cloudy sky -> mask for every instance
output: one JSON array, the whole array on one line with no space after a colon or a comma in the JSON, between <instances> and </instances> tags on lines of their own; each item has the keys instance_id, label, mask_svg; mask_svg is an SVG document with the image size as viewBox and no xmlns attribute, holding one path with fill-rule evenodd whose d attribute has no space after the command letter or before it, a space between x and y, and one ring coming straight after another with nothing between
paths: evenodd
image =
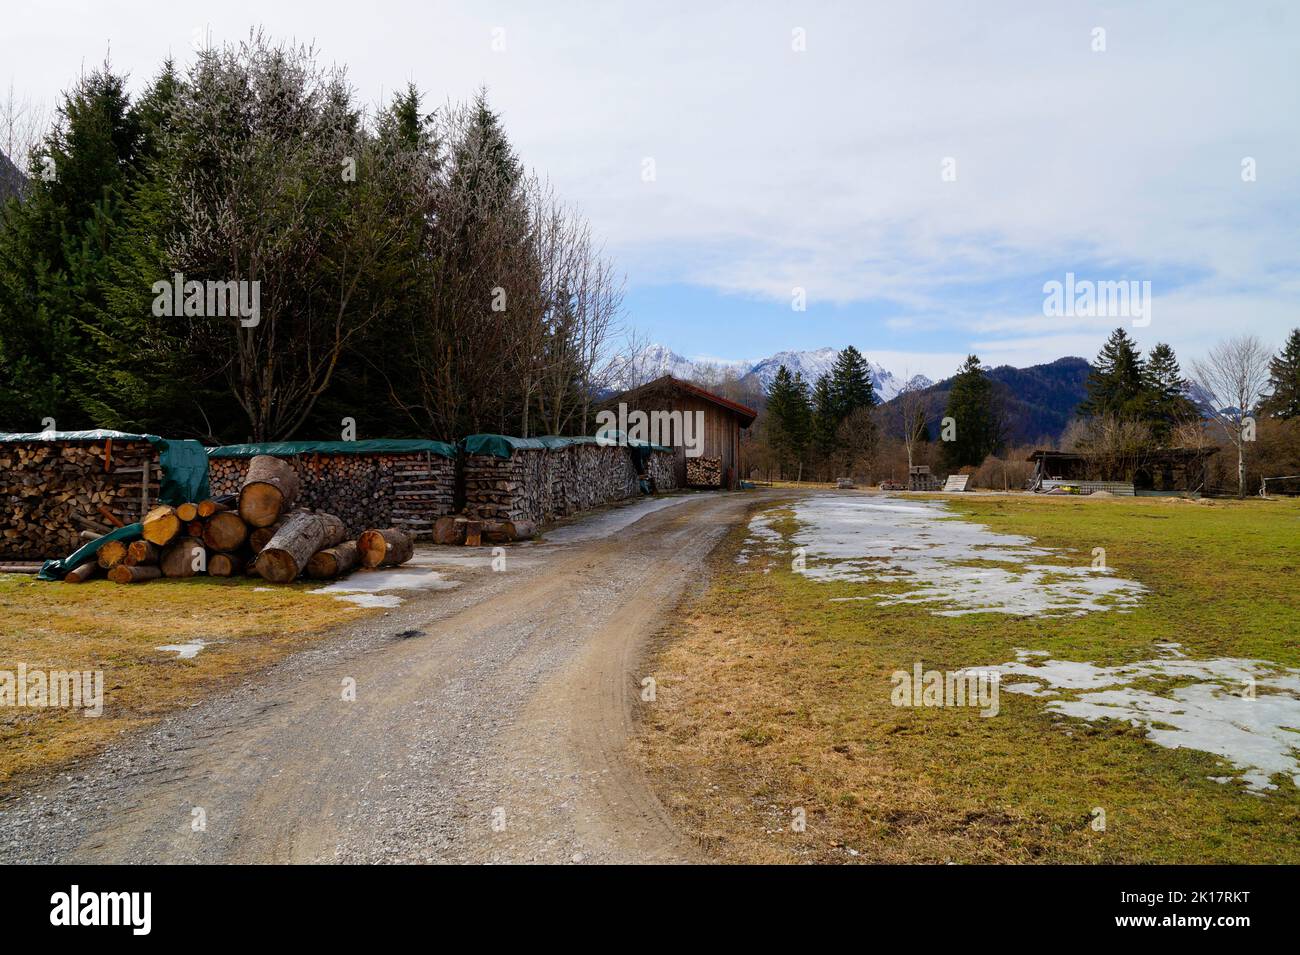
<instances>
[{"instance_id":1,"label":"cloudy sky","mask_svg":"<svg viewBox=\"0 0 1300 955\"><path fill-rule=\"evenodd\" d=\"M1110 328L1125 323L1143 346L1168 340L1187 363L1218 338L1251 330L1275 347L1300 318L1300 7L1290 2L1172 3L615 3L246 2L46 2L6 6L0 65L18 95L52 104L82 68L110 59L140 87L169 53L185 64L195 43L236 41L258 24L274 37L314 42L325 60L345 64L361 99L374 103L412 80L435 102L465 98L485 84L525 163L547 176L588 215L627 278L629 318L646 336L690 357L758 358L778 350L855 344L891 370L945 376L972 350L989 363L1023 365L1067 355L1093 356ZM1150 321L1044 315L1044 284L1069 273L1081 280L1151 282ZM796 289L805 290L806 310L792 308Z\"/></svg>"}]
</instances>

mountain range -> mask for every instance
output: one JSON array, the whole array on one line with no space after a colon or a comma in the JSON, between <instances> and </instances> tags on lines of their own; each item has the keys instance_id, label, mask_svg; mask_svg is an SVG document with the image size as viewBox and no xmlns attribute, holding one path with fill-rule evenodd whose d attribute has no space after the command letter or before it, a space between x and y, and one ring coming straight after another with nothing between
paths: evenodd
<instances>
[{"instance_id":1,"label":"mountain range","mask_svg":"<svg viewBox=\"0 0 1300 955\"><path fill-rule=\"evenodd\" d=\"M1093 367L1084 358L1064 357L1051 362L1023 368L1001 366L988 370L1001 398L1008 442L1013 445L1054 441L1060 437L1086 394L1086 381ZM742 383L767 389L782 364L792 373L799 371L811 386L820 375L830 371L840 351L830 347L804 351L781 351L760 360L722 361L690 360L657 343L641 350L634 361L641 382L666 374L707 385L732 372ZM936 433L951 389L952 377L936 382L919 375L910 379L923 393L932 433ZM895 399L904 386L896 374L868 359L877 396L885 404Z\"/></svg>"}]
</instances>

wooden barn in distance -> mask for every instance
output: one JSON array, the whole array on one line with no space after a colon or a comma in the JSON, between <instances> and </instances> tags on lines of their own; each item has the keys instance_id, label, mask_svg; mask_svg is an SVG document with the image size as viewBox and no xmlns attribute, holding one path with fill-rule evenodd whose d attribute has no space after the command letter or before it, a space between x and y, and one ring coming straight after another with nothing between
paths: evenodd
<instances>
[{"instance_id":1,"label":"wooden barn in distance","mask_svg":"<svg viewBox=\"0 0 1300 955\"><path fill-rule=\"evenodd\" d=\"M646 384L611 397L603 404L603 408L617 412L621 403L629 411L642 411L647 414L680 412L684 415L703 412L700 459L719 462L720 487L736 489L739 481L740 431L752 425L757 416L757 411L668 374ZM666 436L651 436L652 441L673 446L677 487L702 486L687 479L686 449L679 440L668 441Z\"/></svg>"}]
</instances>

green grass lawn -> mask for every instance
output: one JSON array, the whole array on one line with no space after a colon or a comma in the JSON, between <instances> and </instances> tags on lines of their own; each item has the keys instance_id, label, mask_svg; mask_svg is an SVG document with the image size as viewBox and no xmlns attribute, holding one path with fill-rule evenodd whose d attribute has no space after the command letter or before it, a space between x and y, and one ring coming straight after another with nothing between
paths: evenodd
<instances>
[{"instance_id":1,"label":"green grass lawn","mask_svg":"<svg viewBox=\"0 0 1300 955\"><path fill-rule=\"evenodd\" d=\"M1129 723L1088 722L1048 712L1042 700L1003 691L1000 715L986 719L970 708L897 708L890 703L890 674L922 660L926 669L953 670L1011 661L1016 647L1047 651L1053 658L1109 665L1153 659L1160 643L1176 642L1192 658L1247 657L1300 667L1300 505L1294 502L1173 502L1161 500L1082 500L1018 497L950 498L955 515L1062 550L1065 562L1086 565L1100 546L1114 572L1150 588L1134 612L1043 618L984 613L942 618L917 605L878 606L874 600L831 603L828 598L907 589L902 586L816 581L792 572L780 545L740 566L733 561L746 535L740 528L716 555L717 571L708 592L685 608L650 670L658 682L657 701L644 707L640 754L662 783L662 796L700 843L722 858L766 861L1300 863L1300 793L1286 777L1263 795L1209 779L1234 772L1213 754L1158 746ZM791 513L778 510L775 528L787 537L794 530ZM802 833L790 825L797 809L808 821ZM1105 830L1092 827L1097 808L1105 811Z\"/></svg>"}]
</instances>

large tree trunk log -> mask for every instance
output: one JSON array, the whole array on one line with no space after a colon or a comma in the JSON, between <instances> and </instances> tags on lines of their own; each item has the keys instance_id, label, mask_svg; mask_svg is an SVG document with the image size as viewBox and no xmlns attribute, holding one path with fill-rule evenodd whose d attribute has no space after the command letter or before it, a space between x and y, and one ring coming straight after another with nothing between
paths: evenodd
<instances>
[{"instance_id":1,"label":"large tree trunk log","mask_svg":"<svg viewBox=\"0 0 1300 955\"><path fill-rule=\"evenodd\" d=\"M236 554L226 553L214 553L208 559L208 572L210 576L219 577L233 577L244 569L244 562L242 557Z\"/></svg>"},{"instance_id":2,"label":"large tree trunk log","mask_svg":"<svg viewBox=\"0 0 1300 955\"><path fill-rule=\"evenodd\" d=\"M506 521L507 531L512 541L518 541L529 540L536 536L536 527L532 522L524 520Z\"/></svg>"},{"instance_id":3,"label":"large tree trunk log","mask_svg":"<svg viewBox=\"0 0 1300 955\"><path fill-rule=\"evenodd\" d=\"M120 564L126 559L128 546L125 542L118 540L111 540L102 544L96 553L97 562L101 568L108 570Z\"/></svg>"},{"instance_id":4,"label":"large tree trunk log","mask_svg":"<svg viewBox=\"0 0 1300 955\"><path fill-rule=\"evenodd\" d=\"M116 566L109 572L108 576L111 581L121 584L145 582L162 577L162 572L157 566L120 564Z\"/></svg>"},{"instance_id":5,"label":"large tree trunk log","mask_svg":"<svg viewBox=\"0 0 1300 955\"><path fill-rule=\"evenodd\" d=\"M257 556L257 569L262 578L275 583L287 583L297 578L317 551L338 545L345 538L345 529L341 519L329 514L304 512L292 514Z\"/></svg>"},{"instance_id":6,"label":"large tree trunk log","mask_svg":"<svg viewBox=\"0 0 1300 955\"><path fill-rule=\"evenodd\" d=\"M282 459L266 455L260 455L252 458L240 491L238 509L241 517L253 527L264 527L272 524L293 505L299 494L300 484L298 477L291 464Z\"/></svg>"},{"instance_id":7,"label":"large tree trunk log","mask_svg":"<svg viewBox=\"0 0 1300 955\"><path fill-rule=\"evenodd\" d=\"M397 528L371 529L362 533L357 541L357 545L362 566L368 568L400 564L410 560L413 555L414 540L408 533Z\"/></svg>"},{"instance_id":8,"label":"large tree trunk log","mask_svg":"<svg viewBox=\"0 0 1300 955\"><path fill-rule=\"evenodd\" d=\"M82 583L99 575L102 570L96 560L90 560L68 572L63 579L65 583Z\"/></svg>"},{"instance_id":9,"label":"large tree trunk log","mask_svg":"<svg viewBox=\"0 0 1300 955\"><path fill-rule=\"evenodd\" d=\"M244 521L236 512L220 511L212 515L206 522L202 536L207 547L215 551L234 551L243 545L248 533L248 528Z\"/></svg>"},{"instance_id":10,"label":"large tree trunk log","mask_svg":"<svg viewBox=\"0 0 1300 955\"><path fill-rule=\"evenodd\" d=\"M306 575L313 579L332 579L348 572L358 563L359 555L356 541L345 541L335 546L320 550L311 557L306 568Z\"/></svg>"},{"instance_id":11,"label":"large tree trunk log","mask_svg":"<svg viewBox=\"0 0 1300 955\"><path fill-rule=\"evenodd\" d=\"M184 578L194 576L199 571L195 564L206 567L206 551L201 541L190 537L184 537L172 542L161 555L159 565L163 574L170 578ZM199 554L203 555L202 563L196 558Z\"/></svg>"},{"instance_id":12,"label":"large tree trunk log","mask_svg":"<svg viewBox=\"0 0 1300 955\"><path fill-rule=\"evenodd\" d=\"M274 536L283 525L283 521L279 521L267 527L257 528L250 531L248 539L249 545L254 555L258 554Z\"/></svg>"},{"instance_id":13,"label":"large tree trunk log","mask_svg":"<svg viewBox=\"0 0 1300 955\"><path fill-rule=\"evenodd\" d=\"M211 498L199 503L197 510L198 518L208 518L220 511L225 511L237 505L238 497L232 494L226 494L215 498Z\"/></svg>"},{"instance_id":14,"label":"large tree trunk log","mask_svg":"<svg viewBox=\"0 0 1300 955\"><path fill-rule=\"evenodd\" d=\"M181 523L175 512L174 508L168 505L159 505L151 510L144 519L142 535L144 539L160 546L166 546L180 533Z\"/></svg>"},{"instance_id":15,"label":"large tree trunk log","mask_svg":"<svg viewBox=\"0 0 1300 955\"><path fill-rule=\"evenodd\" d=\"M464 543L467 520L451 516L444 516L437 519L434 526L434 543L441 545L459 545Z\"/></svg>"},{"instance_id":16,"label":"large tree trunk log","mask_svg":"<svg viewBox=\"0 0 1300 955\"><path fill-rule=\"evenodd\" d=\"M145 540L133 541L128 547L124 563L129 566L150 565L157 565L161 551L157 545Z\"/></svg>"}]
</instances>

